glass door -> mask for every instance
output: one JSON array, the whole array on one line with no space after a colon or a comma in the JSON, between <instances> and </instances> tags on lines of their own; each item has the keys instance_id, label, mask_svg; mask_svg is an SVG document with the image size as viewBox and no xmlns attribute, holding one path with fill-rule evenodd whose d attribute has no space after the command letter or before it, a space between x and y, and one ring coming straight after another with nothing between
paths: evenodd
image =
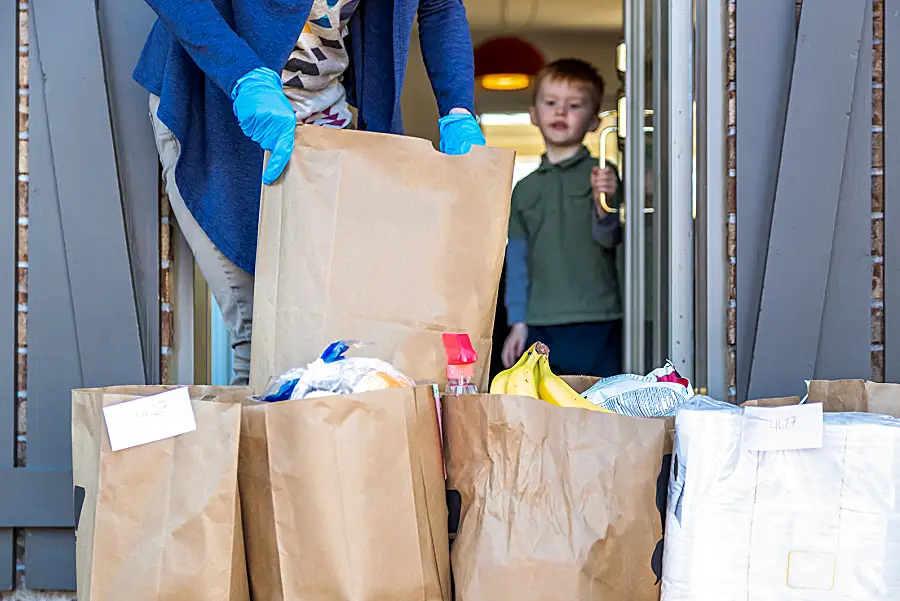
<instances>
[{"instance_id":1,"label":"glass door","mask_svg":"<svg viewBox=\"0 0 900 601\"><path fill-rule=\"evenodd\" d=\"M624 84L624 95L619 104L619 134L623 139L625 202L621 210L625 231L622 266L625 314L624 325L624 365L627 372L644 373L670 360L687 377L694 376L693 201L693 100L692 96L693 0L625 0L625 37L620 70ZM632 119L631 115L642 115L643 119Z\"/></svg>"}]
</instances>

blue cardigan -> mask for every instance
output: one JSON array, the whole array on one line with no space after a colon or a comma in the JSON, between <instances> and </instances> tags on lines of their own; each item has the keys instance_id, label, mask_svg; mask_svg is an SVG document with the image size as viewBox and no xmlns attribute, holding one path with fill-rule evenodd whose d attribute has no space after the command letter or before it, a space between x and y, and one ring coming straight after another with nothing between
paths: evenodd
<instances>
[{"instance_id":1,"label":"blue cardigan","mask_svg":"<svg viewBox=\"0 0 900 601\"><path fill-rule=\"evenodd\" d=\"M175 173L176 183L190 211L215 245L240 268L254 274L263 155L262 149L243 134L233 113L229 95L238 79L254 68L265 67L281 72L307 20L313 0L146 0L159 17L150 34L133 75L136 81L161 100L157 116L173 131L182 149ZM359 110L360 129L402 134L400 101L413 25L417 14L424 58L441 116L458 106L474 112L474 86L472 46L463 0L363 0L350 23L351 66L344 78L352 104Z\"/></svg>"}]
</instances>

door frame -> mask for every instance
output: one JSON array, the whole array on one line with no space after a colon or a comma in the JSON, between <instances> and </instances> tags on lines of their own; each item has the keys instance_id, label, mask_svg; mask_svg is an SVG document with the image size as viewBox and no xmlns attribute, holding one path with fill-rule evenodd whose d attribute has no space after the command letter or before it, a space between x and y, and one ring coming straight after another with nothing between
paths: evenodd
<instances>
[{"instance_id":1,"label":"door frame","mask_svg":"<svg viewBox=\"0 0 900 601\"><path fill-rule=\"evenodd\" d=\"M697 0L696 5L695 58L696 134L696 223L695 246L697 252L695 286L695 378L701 390L714 398L725 400L733 394L732 383L728 371L728 275L729 267L728 238L729 216L727 204L727 178L728 94L727 71L728 33L727 25L728 9L726 0Z\"/></svg>"},{"instance_id":2,"label":"door frame","mask_svg":"<svg viewBox=\"0 0 900 601\"><path fill-rule=\"evenodd\" d=\"M626 115L642 115L647 108L645 58L649 40L654 56L654 84L650 102L654 115L654 166L655 178L654 257L645 257L645 180L646 158L642 121L626 119L625 162L625 369L639 372L645 358L646 272L648 259L655 261L653 360L669 359L702 390L724 400L728 395L727 352L727 234L725 140L727 136L725 58L727 52L725 0L625 0L626 76ZM648 7L653 25L648 38Z\"/></svg>"}]
</instances>

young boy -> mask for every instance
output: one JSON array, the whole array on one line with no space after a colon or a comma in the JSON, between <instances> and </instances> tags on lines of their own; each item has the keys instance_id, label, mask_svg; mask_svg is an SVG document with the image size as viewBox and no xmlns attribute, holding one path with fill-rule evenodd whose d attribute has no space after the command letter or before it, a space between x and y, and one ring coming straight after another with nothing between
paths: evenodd
<instances>
[{"instance_id":1,"label":"young boy","mask_svg":"<svg viewBox=\"0 0 900 601\"><path fill-rule=\"evenodd\" d=\"M603 210L599 203L601 193L606 194L612 206L617 206L618 178L613 168L600 169L583 143L586 134L599 128L598 115L604 92L604 81L593 66L577 59L564 59L547 65L536 79L531 119L540 130L547 147L540 168L519 183L513 193L507 253L506 307L511 331L502 350L503 365L510 368L529 346L539 340L549 345L551 366L558 375L588 375L607 377L621 372L622 311L618 286L615 247L622 241L619 217Z\"/></svg>"}]
</instances>

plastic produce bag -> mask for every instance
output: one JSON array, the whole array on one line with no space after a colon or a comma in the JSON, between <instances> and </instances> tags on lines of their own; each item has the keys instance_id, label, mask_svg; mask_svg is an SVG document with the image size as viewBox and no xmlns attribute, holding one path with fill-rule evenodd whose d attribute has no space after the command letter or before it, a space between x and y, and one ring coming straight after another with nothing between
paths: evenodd
<instances>
[{"instance_id":1,"label":"plastic produce bag","mask_svg":"<svg viewBox=\"0 0 900 601\"><path fill-rule=\"evenodd\" d=\"M262 400L269 402L351 394L394 388L414 387L415 383L387 362L378 359L361 357L343 357L350 348L363 347L364 343L339 341L331 344L317 360L307 366L291 370L276 378L266 391Z\"/></svg>"},{"instance_id":2,"label":"plastic produce bag","mask_svg":"<svg viewBox=\"0 0 900 601\"><path fill-rule=\"evenodd\" d=\"M583 394L588 401L601 408L624 415L640 417L670 417L675 415L675 411L678 406L693 397L693 388L689 380L680 376L672 363L667 361L666 365L651 372L645 376L626 374L615 376L601 380Z\"/></svg>"}]
</instances>

